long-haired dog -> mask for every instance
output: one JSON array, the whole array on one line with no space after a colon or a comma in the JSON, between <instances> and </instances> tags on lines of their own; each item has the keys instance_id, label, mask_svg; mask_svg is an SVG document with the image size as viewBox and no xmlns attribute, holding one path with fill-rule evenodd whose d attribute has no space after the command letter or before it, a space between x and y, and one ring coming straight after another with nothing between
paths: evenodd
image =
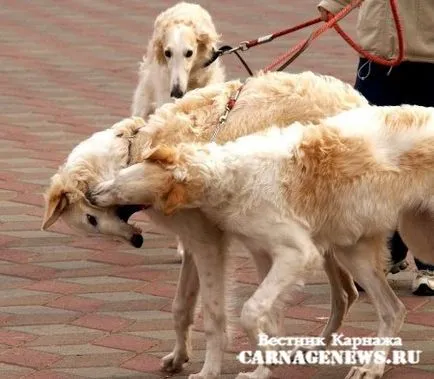
<instances>
[{"instance_id":1,"label":"long-haired dog","mask_svg":"<svg viewBox=\"0 0 434 379\"><path fill-rule=\"evenodd\" d=\"M142 160L143 152L162 144L173 145L183 142L205 142L209 141L230 98L242 86L238 80L190 91L180 100L161 106L146 122L136 118L123 120L110 129L97 133L77 146L68 157L66 164L59 169L46 193L46 203L43 228L47 228L61 218L75 228L96 234L112 235L129 240L135 247L142 243L137 229L128 223L129 215L141 208L134 206L95 207L86 199L86 194L92 191L97 184L114 178L119 171ZM200 376L205 377L219 375L225 343L224 282L212 289L206 284L212 281L216 283L223 279L228 237L199 210L185 210L167 218L161 211L150 208L144 211L151 219L171 232L181 236L187 249L182 263L180 277L173 305L173 311L176 335L176 344L172 353L163 358L163 367L169 371L180 370L189 356L189 333L200 283L207 341L207 355ZM351 108L368 106L367 101L349 85L337 79L306 72L301 74L269 73L250 78L245 84L225 124L216 137L218 144L265 129L270 125L285 126L295 121L318 123L323 118ZM327 325L326 334L336 329L348 306L358 296L348 276L347 296L335 298L336 293L331 293L335 304L340 304L338 312ZM253 246L247 246L254 258L260 280L265 277L272 263L269 255ZM211 293L218 294L219 302L210 304ZM219 316L210 318L210 311Z\"/></svg>"},{"instance_id":2,"label":"long-haired dog","mask_svg":"<svg viewBox=\"0 0 434 379\"><path fill-rule=\"evenodd\" d=\"M140 65L139 74L139 82L133 97L132 115L146 118L150 114L157 108L167 102L171 102L173 98L180 98L189 90L224 81L224 69L218 60L205 67L216 49L220 37L216 30L210 15L201 5L184 2L180 2L163 12L156 18L152 37L148 45L147 52Z\"/></svg>"},{"instance_id":3,"label":"long-haired dog","mask_svg":"<svg viewBox=\"0 0 434 379\"><path fill-rule=\"evenodd\" d=\"M271 268L255 293L244 305L241 316L242 323L253 343L257 343L258 334L272 332L267 322L267 315L286 286L294 287L304 279L309 268L330 252L334 252L336 258L366 291L379 315L378 337L396 337L405 318L405 307L389 286L379 261L387 249L387 236L400 223L401 231L415 256L426 262L434 263L434 239L432 235L433 218L421 232L412 222L419 212L434 213L434 109L415 106L367 107L351 110L316 125L293 124L286 128L272 128L256 135L247 136L221 146L214 144L185 144L155 147L144 152L145 161L121 171L115 180L98 185L92 195L94 203L104 207L119 204L143 204L169 214L185 208L198 208L222 229L268 252L274 257ZM380 378L384 371L385 363L372 360L367 365L352 368L347 378ZM381 344L373 348L374 355L386 357L391 347ZM212 291L212 301L220 301ZM210 280L209 287L219 286Z\"/></svg>"}]
</instances>

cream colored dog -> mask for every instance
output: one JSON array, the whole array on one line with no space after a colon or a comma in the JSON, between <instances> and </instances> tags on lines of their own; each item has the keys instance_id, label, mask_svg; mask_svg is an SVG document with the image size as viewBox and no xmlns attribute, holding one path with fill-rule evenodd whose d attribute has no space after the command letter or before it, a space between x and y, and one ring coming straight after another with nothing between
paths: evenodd
<instances>
[{"instance_id":1,"label":"cream colored dog","mask_svg":"<svg viewBox=\"0 0 434 379\"><path fill-rule=\"evenodd\" d=\"M294 286L303 280L309 268L332 250L337 259L365 289L379 315L378 337L396 337L405 318L405 307L389 286L378 260L387 250L386 238L401 218L401 232L415 255L424 262L434 263L434 239L431 231L424 235L419 231L414 232L405 215L411 211L434 212L434 109L415 106L368 107L351 110L326 120L319 125L302 126L299 122L282 129L274 127L259 134L245 137L221 146L214 144L181 144L177 147L159 146L144 151L145 163L135 165L121 171L116 179L98 185L91 196L97 205L106 207L118 204L144 204L167 214L187 208L198 208L220 228L269 253L273 258L272 267L255 293L245 304L242 311L242 323L254 344L260 332L270 334L274 330L267 323L267 316L281 293L288 286ZM346 378L377 378L383 375L385 363L372 362L361 367L353 367ZM421 234L431 249L421 250L417 239ZM374 347L374 352L383 352L386 357L391 346ZM213 278L213 264L206 268L206 275ZM220 286L210 279L208 285L213 288ZM211 299L218 301L215 293ZM219 317L212 313L210 318Z\"/></svg>"},{"instance_id":2,"label":"cream colored dog","mask_svg":"<svg viewBox=\"0 0 434 379\"><path fill-rule=\"evenodd\" d=\"M42 228L47 228L61 217L74 228L97 234L113 235L128 240L135 246L140 246L141 242L137 229L127 223L129 216L139 207L94 207L85 197L98 183L113 179L120 170L141 161L143 152L163 144L173 145L182 142L190 141L207 142L214 131L229 99L242 86L238 80L191 91L174 103L161 106L145 123L140 119L125 119L111 128L96 134L76 147L54 177L46 195L46 210ZM181 235L187 249L183 262L177 291L173 305L176 336L176 344L173 352L163 359L163 367L169 371L180 370L189 356L189 332L200 283L207 341L207 353L201 373L193 377L208 378L220 375L223 350L225 343L224 283L220 281L224 275L224 260L228 237L199 210L185 210L167 218L161 211L147 208L146 213L152 219L173 233ZM238 100L217 137L217 142L224 142L265 129L269 125L285 126L295 121L318 123L323 117L336 114L347 109L368 106L367 101L350 86L334 78L306 72L301 74L269 73L249 79L244 86ZM333 312L325 331L326 336L337 329L344 314L357 295L350 277L336 265L330 265L330 281L342 282L335 277L342 277L347 294L340 297L338 292L332 292L332 302L337 311ZM271 259L267 252L248 246L254 257L260 280L265 277L271 265ZM211 265L214 269L210 278L206 276ZM207 285L211 282L220 284L211 288ZM216 297L221 301L215 303L210 300Z\"/></svg>"},{"instance_id":3,"label":"cream colored dog","mask_svg":"<svg viewBox=\"0 0 434 379\"><path fill-rule=\"evenodd\" d=\"M218 59L208 66L204 67L217 48L219 37L210 15L204 8L197 4L180 2L161 13L155 21L153 34L148 46L147 52L141 63L139 71L139 82L133 97L132 115L146 118L150 114L157 108L175 98L180 98L189 90L203 87L209 84L223 82L225 77L223 68Z\"/></svg>"},{"instance_id":4,"label":"cream colored dog","mask_svg":"<svg viewBox=\"0 0 434 379\"><path fill-rule=\"evenodd\" d=\"M147 53L140 64L139 75L139 81L134 94L132 108L132 116L147 118L157 108L175 98L180 98L189 90L204 87L209 84L223 82L225 78L224 68L218 59L208 66L207 63L216 49L220 38L210 15L204 8L197 4L180 2L161 13L155 20L153 35L149 43ZM182 242L178 236L178 252L182 257L184 250Z\"/></svg>"}]
</instances>

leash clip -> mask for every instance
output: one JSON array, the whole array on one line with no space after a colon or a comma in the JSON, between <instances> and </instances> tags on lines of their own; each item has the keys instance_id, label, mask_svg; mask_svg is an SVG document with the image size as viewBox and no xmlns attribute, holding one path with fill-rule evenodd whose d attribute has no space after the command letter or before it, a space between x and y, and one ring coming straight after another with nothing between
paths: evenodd
<instances>
[{"instance_id":1,"label":"leash clip","mask_svg":"<svg viewBox=\"0 0 434 379\"><path fill-rule=\"evenodd\" d=\"M250 42L248 41L243 41L239 44L238 48L239 50L244 51L248 50L249 48L248 43Z\"/></svg>"},{"instance_id":2,"label":"leash clip","mask_svg":"<svg viewBox=\"0 0 434 379\"><path fill-rule=\"evenodd\" d=\"M228 107L229 106L226 106L224 114L222 114L219 118L219 124L221 125L225 123L229 114L230 110Z\"/></svg>"}]
</instances>

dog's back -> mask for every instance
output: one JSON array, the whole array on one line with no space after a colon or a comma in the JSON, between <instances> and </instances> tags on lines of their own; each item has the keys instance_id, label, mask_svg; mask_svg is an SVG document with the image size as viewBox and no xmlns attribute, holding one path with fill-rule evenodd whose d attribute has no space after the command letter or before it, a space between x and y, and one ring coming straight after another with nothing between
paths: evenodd
<instances>
[{"instance_id":1,"label":"dog's back","mask_svg":"<svg viewBox=\"0 0 434 379\"><path fill-rule=\"evenodd\" d=\"M403 106L399 107L374 107L350 110L325 121L321 128L307 128L299 145L294 151L294 157L288 160L289 168L282 168L281 174L284 178L282 187L289 205L296 213L305 217L312 230L327 239L332 235L337 244L346 244L358 239L363 234L377 233L379 229L385 231L395 226L401 210L426 204L434 193L434 109L415 106Z\"/></svg>"},{"instance_id":2,"label":"dog's back","mask_svg":"<svg viewBox=\"0 0 434 379\"><path fill-rule=\"evenodd\" d=\"M348 111L327 120L321 125L304 126L298 123L283 129L272 128L260 134L241 138L222 147L209 146L210 156L201 167L205 171L207 193L204 208L219 208L212 214L221 221L226 217L238 225L244 225L243 217L253 225L255 216L264 222L281 218L294 217L310 229L312 234L325 245L335 244L342 245L352 244L363 235L388 231L396 226L400 211L410 207L429 206L434 190L434 109L415 106L395 107L365 107ZM205 158L197 156L198 165Z\"/></svg>"}]
</instances>

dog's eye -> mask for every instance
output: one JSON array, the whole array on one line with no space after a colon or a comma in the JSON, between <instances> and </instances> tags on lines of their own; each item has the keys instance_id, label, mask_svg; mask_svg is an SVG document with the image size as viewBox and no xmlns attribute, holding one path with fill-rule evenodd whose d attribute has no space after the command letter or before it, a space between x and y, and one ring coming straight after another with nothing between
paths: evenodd
<instances>
[{"instance_id":1,"label":"dog's eye","mask_svg":"<svg viewBox=\"0 0 434 379\"><path fill-rule=\"evenodd\" d=\"M90 224L95 227L98 223L96 218L93 216L89 214L87 214L87 219Z\"/></svg>"},{"instance_id":2,"label":"dog's eye","mask_svg":"<svg viewBox=\"0 0 434 379\"><path fill-rule=\"evenodd\" d=\"M189 58L193 55L193 51L191 50L187 50L185 53L185 57L188 58Z\"/></svg>"},{"instance_id":3,"label":"dog's eye","mask_svg":"<svg viewBox=\"0 0 434 379\"><path fill-rule=\"evenodd\" d=\"M165 50L164 55L168 58L170 58L172 54L170 50Z\"/></svg>"}]
</instances>

